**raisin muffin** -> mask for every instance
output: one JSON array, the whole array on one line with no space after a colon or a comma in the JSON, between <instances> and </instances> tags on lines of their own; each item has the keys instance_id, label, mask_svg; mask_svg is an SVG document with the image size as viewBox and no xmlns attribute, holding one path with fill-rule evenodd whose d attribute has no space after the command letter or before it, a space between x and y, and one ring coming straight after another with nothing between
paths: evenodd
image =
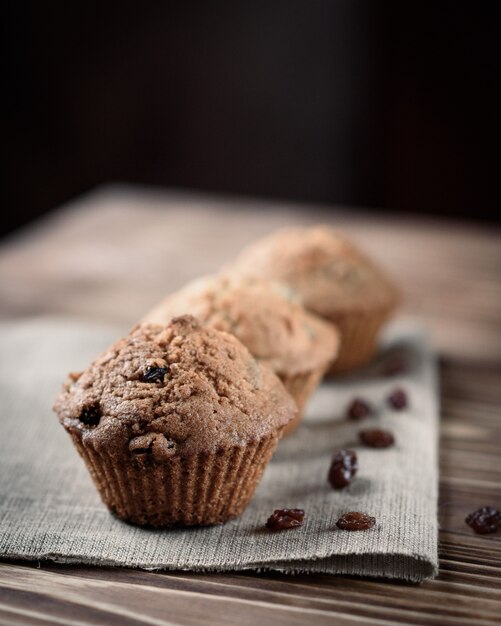
<instances>
[{"instance_id":1,"label":"raisin muffin","mask_svg":"<svg viewBox=\"0 0 501 626\"><path fill-rule=\"evenodd\" d=\"M293 431L299 423L305 403L319 383L336 354L339 342L337 333L333 327L315 315L306 311L295 299L290 290L285 286L254 278L230 278L223 276L208 276L194 281L179 291L169 296L145 316L144 321L166 325L174 317L187 313L195 316L205 325L234 334L249 350L254 357L269 367L277 374L296 401L299 409L296 419L290 422L286 428L287 434Z\"/></svg>"},{"instance_id":2,"label":"raisin muffin","mask_svg":"<svg viewBox=\"0 0 501 626\"><path fill-rule=\"evenodd\" d=\"M205 525L222 523L241 514L251 497L284 429L297 411L294 401L274 374L255 360L244 346L232 335L202 326L191 316L182 316L167 326L140 324L103 354L81 375L71 375L56 402L55 411L86 464L105 504L121 519L144 526Z\"/></svg>"},{"instance_id":3,"label":"raisin muffin","mask_svg":"<svg viewBox=\"0 0 501 626\"><path fill-rule=\"evenodd\" d=\"M309 228L287 228L267 236L244 249L231 270L238 276L257 276L286 283L299 294L306 308L336 325L341 335L341 344L338 356L331 366L330 373L344 372L366 364L374 354L380 330L396 308L399 301L399 295L395 286L382 270L370 260L348 240L337 232L325 226L317 226Z\"/></svg>"}]
</instances>

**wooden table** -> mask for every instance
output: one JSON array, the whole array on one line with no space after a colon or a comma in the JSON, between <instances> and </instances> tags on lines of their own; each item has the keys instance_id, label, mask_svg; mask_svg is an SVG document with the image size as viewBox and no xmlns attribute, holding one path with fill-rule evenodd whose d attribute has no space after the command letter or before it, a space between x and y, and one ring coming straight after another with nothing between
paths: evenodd
<instances>
[{"instance_id":1,"label":"wooden table","mask_svg":"<svg viewBox=\"0 0 501 626\"><path fill-rule=\"evenodd\" d=\"M200 274L209 273L231 259L245 242L284 224L325 222L338 225L369 251L399 280L407 296L406 310L425 321L441 358L440 549L440 573L437 580L420 585L321 575L151 573L145 571L13 562L0 563L0 624L240 624L422 624L481 625L501 624L501 533L485 536L474 535L463 521L466 514L481 505L501 505L501 232L491 228L400 215L394 216L337 208L287 204L107 186L57 211L0 245L0 316L67 315L117 322L125 329L164 294Z\"/></svg>"}]
</instances>

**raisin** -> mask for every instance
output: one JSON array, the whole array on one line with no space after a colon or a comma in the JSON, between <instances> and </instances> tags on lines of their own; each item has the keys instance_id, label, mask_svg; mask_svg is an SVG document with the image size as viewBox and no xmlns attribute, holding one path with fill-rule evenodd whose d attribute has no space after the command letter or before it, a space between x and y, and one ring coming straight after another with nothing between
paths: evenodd
<instances>
[{"instance_id":1,"label":"raisin","mask_svg":"<svg viewBox=\"0 0 501 626\"><path fill-rule=\"evenodd\" d=\"M396 389L388 396L387 401L390 406L396 410L402 410L407 407L408 403L407 395L405 391L401 389Z\"/></svg>"},{"instance_id":2,"label":"raisin","mask_svg":"<svg viewBox=\"0 0 501 626\"><path fill-rule=\"evenodd\" d=\"M367 530L375 526L376 520L374 517L362 512L348 512L340 517L336 524L338 528L343 530L354 531Z\"/></svg>"},{"instance_id":3,"label":"raisin","mask_svg":"<svg viewBox=\"0 0 501 626\"><path fill-rule=\"evenodd\" d=\"M84 424L88 426L96 426L100 423L101 414L100 410L97 404L83 408L79 416L79 420Z\"/></svg>"},{"instance_id":4,"label":"raisin","mask_svg":"<svg viewBox=\"0 0 501 626\"><path fill-rule=\"evenodd\" d=\"M342 449L334 456L328 475L328 480L333 487L337 489L341 489L349 485L357 471L358 467L358 462L356 453L351 450Z\"/></svg>"},{"instance_id":5,"label":"raisin","mask_svg":"<svg viewBox=\"0 0 501 626\"><path fill-rule=\"evenodd\" d=\"M478 534L486 534L495 532L501 528L501 511L491 507L483 507L471 513L465 518L465 522Z\"/></svg>"},{"instance_id":6,"label":"raisin","mask_svg":"<svg viewBox=\"0 0 501 626\"><path fill-rule=\"evenodd\" d=\"M348 408L347 413L348 419L357 420L363 419L372 414L373 410L369 403L362 399L356 397L353 401Z\"/></svg>"},{"instance_id":7,"label":"raisin","mask_svg":"<svg viewBox=\"0 0 501 626\"><path fill-rule=\"evenodd\" d=\"M386 448L392 446L394 443L394 437L392 433L388 431L381 429L370 429L366 430L363 430L359 432L360 441L364 444L369 447L378 448Z\"/></svg>"},{"instance_id":8,"label":"raisin","mask_svg":"<svg viewBox=\"0 0 501 626\"><path fill-rule=\"evenodd\" d=\"M168 367L160 367L148 366L142 375L142 382L159 382L163 381L164 377L168 370Z\"/></svg>"},{"instance_id":9,"label":"raisin","mask_svg":"<svg viewBox=\"0 0 501 626\"><path fill-rule=\"evenodd\" d=\"M266 528L273 530L283 530L302 526L304 518L304 510L300 509L276 509L266 522Z\"/></svg>"},{"instance_id":10,"label":"raisin","mask_svg":"<svg viewBox=\"0 0 501 626\"><path fill-rule=\"evenodd\" d=\"M355 398L348 408L346 414L349 419L354 420L359 420L363 419L372 415L373 411L371 405L367 402L361 398Z\"/></svg>"}]
</instances>

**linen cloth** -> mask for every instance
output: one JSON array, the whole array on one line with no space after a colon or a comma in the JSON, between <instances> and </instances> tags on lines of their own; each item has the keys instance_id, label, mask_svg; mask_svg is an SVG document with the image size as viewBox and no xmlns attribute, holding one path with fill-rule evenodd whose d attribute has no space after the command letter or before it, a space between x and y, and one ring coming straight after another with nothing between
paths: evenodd
<instances>
[{"instance_id":1,"label":"linen cloth","mask_svg":"<svg viewBox=\"0 0 501 626\"><path fill-rule=\"evenodd\" d=\"M249 506L240 518L215 527L149 531L122 522L112 516L101 502L85 466L51 408L66 374L83 368L123 332L123 328L98 326L74 320L38 318L0 323L0 386L2 435L0 439L0 556L7 558L46 559L72 563L202 571L265 570L379 576L420 582L437 574L437 446L438 400L436 363L419 326L410 321L393 324L386 333L378 360L363 372L322 384L311 400L303 424L292 436L282 439ZM332 456L343 446L357 450L360 466L354 482L345 490L333 490L326 479ZM264 523L275 508L304 508L306 521L302 528L278 532L266 531ZM386 449L367 449L358 443L358 430L379 426L393 431L397 445ZM368 532L339 531L335 524L341 514L355 509L374 515L378 524ZM346 408L354 397L364 398L377 408L377 415L356 423L345 418ZM409 395L409 407L402 411L391 410L385 398L398 386ZM397 359L404 361L408 371L389 377L382 372Z\"/></svg>"}]
</instances>

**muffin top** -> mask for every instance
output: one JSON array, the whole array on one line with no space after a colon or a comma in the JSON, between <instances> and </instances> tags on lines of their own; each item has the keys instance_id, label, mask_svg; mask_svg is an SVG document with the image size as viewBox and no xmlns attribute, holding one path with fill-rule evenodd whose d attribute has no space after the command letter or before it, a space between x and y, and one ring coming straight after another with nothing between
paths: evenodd
<instances>
[{"instance_id":1,"label":"muffin top","mask_svg":"<svg viewBox=\"0 0 501 626\"><path fill-rule=\"evenodd\" d=\"M286 286L251 277L233 278L222 276L208 276L194 281L179 291L169 296L145 317L143 321L166 324L173 318L186 313L196 316L204 325L232 333L247 347L253 356L263 362L279 375L294 375L327 365L333 359L338 347L338 335L334 327L306 310L294 299L294 295Z\"/></svg>"},{"instance_id":2,"label":"muffin top","mask_svg":"<svg viewBox=\"0 0 501 626\"><path fill-rule=\"evenodd\" d=\"M328 317L337 313L378 309L390 309L396 306L399 298L397 289L384 273L349 241L337 232L326 226L316 226L308 228L294 227L281 230L257 241L244 249L231 270L235 275L246 276L258 276L284 282L295 290L301 297L305 307L323 316Z\"/></svg>"},{"instance_id":3,"label":"muffin top","mask_svg":"<svg viewBox=\"0 0 501 626\"><path fill-rule=\"evenodd\" d=\"M122 456L127 450L132 454L151 452L157 461L177 454L184 456L201 453L215 453L220 450L258 440L285 425L296 414L295 404L277 377L253 358L245 347L232 335L210 328L203 327L190 315L172 320L170 325L139 324L124 338L116 342L83 373L71 375L56 402L55 410L65 428L78 437L91 437L95 449Z\"/></svg>"}]
</instances>

